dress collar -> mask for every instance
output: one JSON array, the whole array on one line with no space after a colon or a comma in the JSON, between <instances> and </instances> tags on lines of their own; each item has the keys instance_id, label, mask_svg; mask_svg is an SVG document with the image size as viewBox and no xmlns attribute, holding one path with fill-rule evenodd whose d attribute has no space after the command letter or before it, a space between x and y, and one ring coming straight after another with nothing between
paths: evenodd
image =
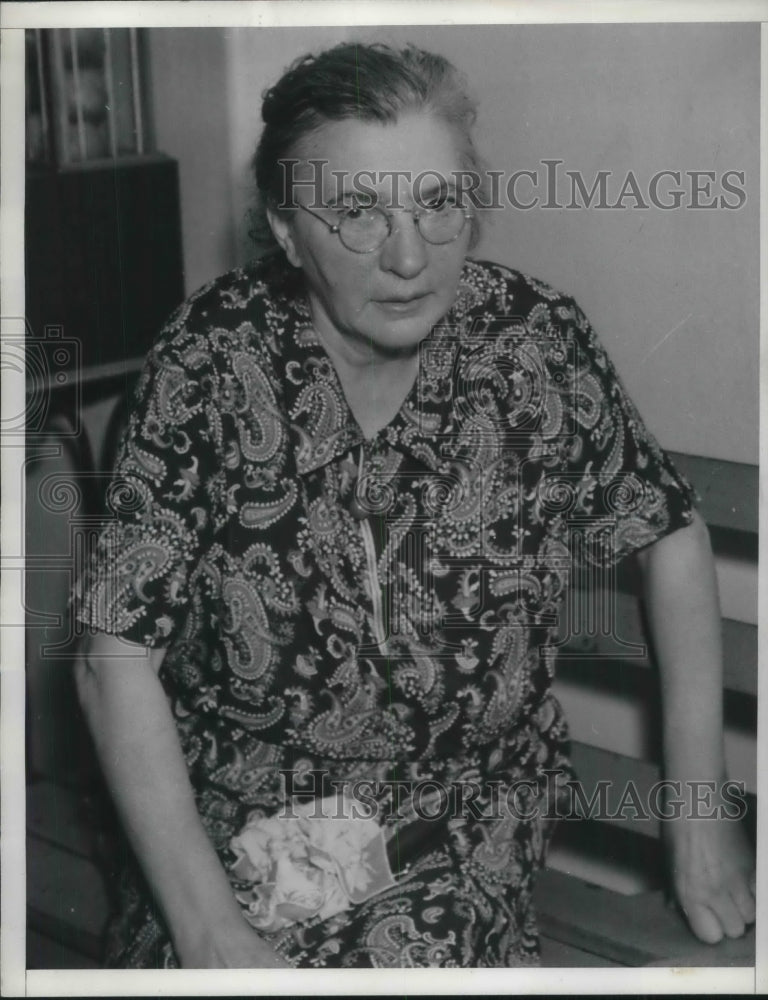
<instances>
[{"instance_id":1,"label":"dress collar","mask_svg":"<svg viewBox=\"0 0 768 1000\"><path fill-rule=\"evenodd\" d=\"M313 327L306 296L299 296L282 306L287 314L282 350L284 398L292 435L297 472L306 475L336 459L343 457L363 442L363 434L349 407L334 367ZM367 444L374 450L388 446L415 459L427 469L434 468L440 453L441 439L447 439L454 427L453 390L458 345L466 328L471 310L483 302L486 296L472 279L477 265L468 260L464 266L453 305L443 320L432 329L420 346L421 358L416 379L396 416Z\"/></svg>"}]
</instances>

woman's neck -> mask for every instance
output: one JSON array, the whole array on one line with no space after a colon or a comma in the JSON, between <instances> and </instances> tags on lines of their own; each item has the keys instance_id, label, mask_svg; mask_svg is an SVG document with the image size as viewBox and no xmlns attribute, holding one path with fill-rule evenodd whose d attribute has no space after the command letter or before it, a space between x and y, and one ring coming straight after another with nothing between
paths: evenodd
<instances>
[{"instance_id":1,"label":"woman's neck","mask_svg":"<svg viewBox=\"0 0 768 1000\"><path fill-rule=\"evenodd\" d=\"M419 364L419 351L404 353L383 354L373 349L366 351L362 345L351 346L343 342L337 342L316 331L334 366L350 410L357 421L365 438L371 438L390 423L399 411L415 381Z\"/></svg>"}]
</instances>

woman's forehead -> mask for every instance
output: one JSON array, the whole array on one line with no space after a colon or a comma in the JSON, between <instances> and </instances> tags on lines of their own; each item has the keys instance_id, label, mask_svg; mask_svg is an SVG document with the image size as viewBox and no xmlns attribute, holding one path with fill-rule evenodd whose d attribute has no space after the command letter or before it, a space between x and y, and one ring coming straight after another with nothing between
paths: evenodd
<instances>
[{"instance_id":1,"label":"woman's forehead","mask_svg":"<svg viewBox=\"0 0 768 1000\"><path fill-rule=\"evenodd\" d=\"M317 180L326 196L360 188L361 184L384 194L392 190L393 174L399 174L398 189L410 189L414 180L420 176L424 178L423 185L437 186L439 177L449 180L463 165L460 140L456 130L445 121L427 112L414 112L400 117L391 123L351 120L329 121L304 138L294 154L298 161L293 172L295 178Z\"/></svg>"}]
</instances>

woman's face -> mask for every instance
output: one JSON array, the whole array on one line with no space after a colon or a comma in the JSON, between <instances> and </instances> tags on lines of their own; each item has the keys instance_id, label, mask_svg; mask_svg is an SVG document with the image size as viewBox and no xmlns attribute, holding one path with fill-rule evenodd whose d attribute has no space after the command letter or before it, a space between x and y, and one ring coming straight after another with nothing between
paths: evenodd
<instances>
[{"instance_id":1,"label":"woman's face","mask_svg":"<svg viewBox=\"0 0 768 1000\"><path fill-rule=\"evenodd\" d=\"M380 248L366 254L350 251L322 220L300 208L290 213L270 213L270 223L290 262L304 271L314 323L321 337L370 361L371 350L383 358L412 353L452 305L472 230L468 221L455 241L434 246L423 239L413 216L403 209L414 208L412 180L427 171L420 194L423 202L437 181L433 173L450 181L462 165L458 141L450 126L427 113L411 113L390 124L353 121L328 122L302 142L294 177L307 178L306 160L324 160L322 203L330 208L319 208L311 185L295 184L293 195L295 201L311 208L333 225L339 221L338 211L355 203L353 177L365 171L364 185L376 190L378 206L391 213L392 232ZM397 170L402 178L395 190L391 172ZM339 202L339 175L343 181Z\"/></svg>"}]
</instances>

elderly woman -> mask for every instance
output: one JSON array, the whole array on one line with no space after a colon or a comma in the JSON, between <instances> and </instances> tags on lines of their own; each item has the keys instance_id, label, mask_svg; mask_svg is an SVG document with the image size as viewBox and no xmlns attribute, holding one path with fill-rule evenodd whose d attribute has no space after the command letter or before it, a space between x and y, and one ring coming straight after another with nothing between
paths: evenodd
<instances>
[{"instance_id":1,"label":"elderly woman","mask_svg":"<svg viewBox=\"0 0 768 1000\"><path fill-rule=\"evenodd\" d=\"M707 531L691 504L691 490L642 423L583 314L571 299L516 271L466 256L477 237L479 186L471 199L461 178L481 173L470 133L475 110L445 59L413 48L344 45L297 62L266 95L254 171L273 243L256 263L215 280L184 304L161 333L146 363L117 463L121 500L79 597L79 617L94 629L76 673L81 699L132 850L122 884L123 906L110 934L110 964L134 967L512 966L536 964L539 952L531 891L570 772L565 722L551 689L561 608L574 564L607 565L637 551L662 675L666 777L724 780L718 604ZM696 935L709 942L740 934L755 915L749 854L737 823L695 821L685 816L666 824L676 895Z\"/></svg>"}]
</instances>

